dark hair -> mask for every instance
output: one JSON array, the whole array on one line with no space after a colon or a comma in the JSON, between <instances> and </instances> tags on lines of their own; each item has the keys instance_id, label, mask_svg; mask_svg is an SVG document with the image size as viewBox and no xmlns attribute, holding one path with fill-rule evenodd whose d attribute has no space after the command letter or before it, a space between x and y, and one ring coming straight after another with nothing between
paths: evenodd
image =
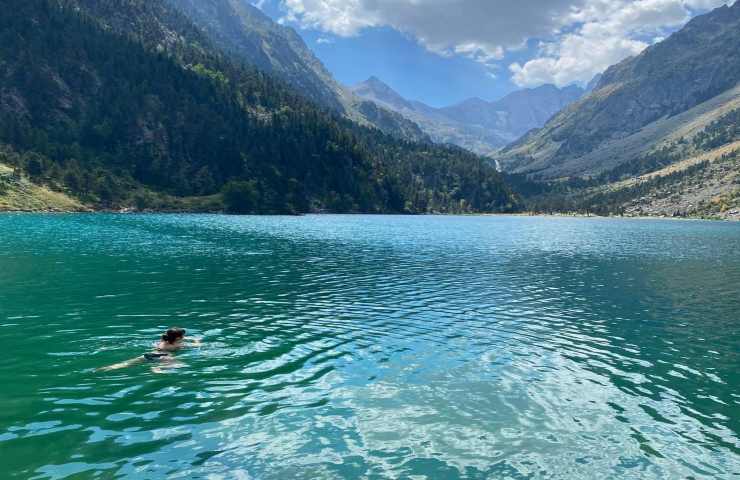
<instances>
[{"instance_id":1,"label":"dark hair","mask_svg":"<svg viewBox=\"0 0 740 480\"><path fill-rule=\"evenodd\" d=\"M177 327L172 327L167 330L162 336L162 341L170 344L174 344L178 340L184 337L186 333L185 329Z\"/></svg>"}]
</instances>

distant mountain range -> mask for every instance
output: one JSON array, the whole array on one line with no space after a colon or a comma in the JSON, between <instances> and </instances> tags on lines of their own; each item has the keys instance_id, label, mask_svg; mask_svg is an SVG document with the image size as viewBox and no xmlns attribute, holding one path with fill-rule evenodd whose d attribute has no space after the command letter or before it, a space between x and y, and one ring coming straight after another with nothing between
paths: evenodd
<instances>
[{"instance_id":1,"label":"distant mountain range","mask_svg":"<svg viewBox=\"0 0 740 480\"><path fill-rule=\"evenodd\" d=\"M405 140L455 144L479 154L488 155L534 128L539 128L554 114L583 95L584 90L574 86L560 89L550 85L514 93L496 102L487 102L480 99L472 99L447 108L436 109L419 102L406 101L375 77L360 85L348 88L341 85L315 56L295 30L275 22L247 0L167 0L164 2L188 18L201 36L238 62L243 62L283 80L308 99L362 125L372 126ZM88 8L100 12L103 19L113 12L105 0L80 0ZM166 10L155 2L152 6L140 8L158 9L160 14ZM162 38L162 42L171 43L174 38ZM120 21L113 15L108 20L112 22Z\"/></svg>"},{"instance_id":2,"label":"distant mountain range","mask_svg":"<svg viewBox=\"0 0 740 480\"><path fill-rule=\"evenodd\" d=\"M497 101L489 102L476 97L446 108L435 108L418 101L407 100L378 78L372 78L351 88L356 95L402 115L415 122L436 142L454 144L483 155L490 155L498 149L514 141L532 129L542 127L550 117L583 96L585 90L577 86L570 86L562 89L549 85L514 92Z\"/></svg>"},{"instance_id":3,"label":"distant mountain range","mask_svg":"<svg viewBox=\"0 0 740 480\"><path fill-rule=\"evenodd\" d=\"M185 15L216 45L236 58L284 80L308 98L361 124L370 125L401 138L418 141L430 139L439 143L451 143L481 154L487 154L515 140L531 129L540 127L555 113L582 96L584 91L576 86L562 89L551 86L517 92L497 102L489 102L473 99L445 109L436 109L419 102L406 101L375 77L358 86L347 88L339 84L293 29L275 22L247 0L166 0Z\"/></svg>"}]
</instances>

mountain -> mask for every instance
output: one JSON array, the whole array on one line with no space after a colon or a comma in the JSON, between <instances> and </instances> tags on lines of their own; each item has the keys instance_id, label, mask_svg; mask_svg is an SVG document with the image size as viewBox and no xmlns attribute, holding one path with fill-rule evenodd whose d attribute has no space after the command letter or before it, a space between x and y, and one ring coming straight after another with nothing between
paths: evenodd
<instances>
[{"instance_id":1,"label":"mountain","mask_svg":"<svg viewBox=\"0 0 740 480\"><path fill-rule=\"evenodd\" d=\"M608 214L715 217L740 219L740 2L697 17L667 39L612 67L605 72L592 93L554 117L542 129L533 132L503 150L496 159L507 170L533 180L545 181L544 185L526 185L525 190L534 193L529 206L536 210L575 210Z\"/></svg>"},{"instance_id":2,"label":"mountain","mask_svg":"<svg viewBox=\"0 0 740 480\"><path fill-rule=\"evenodd\" d=\"M387 106L395 111L411 110L412 112L416 108L413 102L407 100L377 77L373 76L364 82L350 88L355 94L362 98Z\"/></svg>"},{"instance_id":3,"label":"mountain","mask_svg":"<svg viewBox=\"0 0 740 480\"><path fill-rule=\"evenodd\" d=\"M372 77L366 81L352 87L352 91L360 97L397 112L416 123L436 142L454 144L483 155L489 155L532 129L541 127L553 115L569 104L579 99L583 94L583 90L575 85L562 89L549 85L515 92L495 102L488 102L478 98L469 99L459 104L444 108L434 108L421 102L407 100L376 77Z\"/></svg>"},{"instance_id":4,"label":"mountain","mask_svg":"<svg viewBox=\"0 0 740 480\"><path fill-rule=\"evenodd\" d=\"M687 140L729 110L737 107L737 96L729 92L740 82L740 2L731 7L724 6L692 20L682 29L663 41L648 48L638 56L626 60L610 68L605 72L592 93L555 116L541 129L505 149L497 159L506 170L534 174L542 178L554 178L566 176L591 176L610 170L670 144L682 136Z\"/></svg>"},{"instance_id":5,"label":"mountain","mask_svg":"<svg viewBox=\"0 0 740 480\"><path fill-rule=\"evenodd\" d=\"M589 94L594 90L595 90L601 80L604 74L600 73L596 75L595 75L587 85L585 89L585 94Z\"/></svg>"},{"instance_id":6,"label":"mountain","mask_svg":"<svg viewBox=\"0 0 740 480\"><path fill-rule=\"evenodd\" d=\"M253 5L249 0L167 0L171 5L189 18L215 46L240 61L245 62L271 75L279 77L308 99L339 113L356 122L378 128L385 132L408 140L423 141L427 139L417 125L394 112L378 108L363 101L341 86L307 46L303 40L292 28L278 24Z\"/></svg>"},{"instance_id":7,"label":"mountain","mask_svg":"<svg viewBox=\"0 0 740 480\"><path fill-rule=\"evenodd\" d=\"M460 149L405 141L354 123L298 94L283 82L227 56L189 19L163 0L6 0L0 26L0 171L15 173L0 177L0 206L11 193L17 200L24 191L35 201L45 198L60 205L78 203L84 208L115 208L209 210L225 208L235 212L280 213L316 211L408 212L499 211L512 208L518 203L495 170L484 160ZM61 193L52 199L46 192Z\"/></svg>"},{"instance_id":8,"label":"mountain","mask_svg":"<svg viewBox=\"0 0 740 480\"><path fill-rule=\"evenodd\" d=\"M462 104L451 108L447 111L430 107L419 102L408 102L376 78L372 78L360 86L348 89L338 83L293 29L276 23L247 0L167 0L171 5L189 18L214 45L231 56L284 80L297 91L318 104L329 108L358 123L375 127L387 133L412 141L425 141L430 138L438 143L452 143L485 155L517 138L532 128L541 127L548 118L581 95L582 91L575 86L560 90L551 86L516 93L500 102L482 102L478 112L469 110L470 104Z\"/></svg>"},{"instance_id":9,"label":"mountain","mask_svg":"<svg viewBox=\"0 0 740 480\"><path fill-rule=\"evenodd\" d=\"M545 85L535 88L516 91L495 102L488 102L478 99L471 99L460 104L442 109L443 114L465 124L477 125L497 132L510 142L518 138L532 129L541 127L547 120L566 106L579 99L584 93L583 89L574 85L560 89L552 85Z\"/></svg>"},{"instance_id":10,"label":"mountain","mask_svg":"<svg viewBox=\"0 0 740 480\"><path fill-rule=\"evenodd\" d=\"M172 5L181 11L211 39L220 48L231 53L266 72L281 77L310 99L335 109L342 109L341 90L330 74L307 47L302 39L293 29L277 24L260 10L245 0L169 0Z\"/></svg>"}]
</instances>

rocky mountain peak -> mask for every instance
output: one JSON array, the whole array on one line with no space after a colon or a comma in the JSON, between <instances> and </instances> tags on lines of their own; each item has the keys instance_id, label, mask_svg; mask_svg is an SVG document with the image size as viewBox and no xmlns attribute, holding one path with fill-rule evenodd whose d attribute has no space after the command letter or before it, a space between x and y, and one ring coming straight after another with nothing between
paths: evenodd
<instances>
[{"instance_id":1,"label":"rocky mountain peak","mask_svg":"<svg viewBox=\"0 0 740 480\"><path fill-rule=\"evenodd\" d=\"M395 109L404 108L413 108L410 103L391 87L374 75L367 79L368 80L351 87L352 92L361 97L367 100L375 101L381 104L384 104Z\"/></svg>"}]
</instances>

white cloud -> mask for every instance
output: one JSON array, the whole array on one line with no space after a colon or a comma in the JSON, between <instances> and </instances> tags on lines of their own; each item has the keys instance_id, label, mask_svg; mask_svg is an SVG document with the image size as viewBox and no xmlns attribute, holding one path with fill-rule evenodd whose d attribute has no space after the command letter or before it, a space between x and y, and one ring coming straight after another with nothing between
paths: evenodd
<instances>
[{"instance_id":1,"label":"white cloud","mask_svg":"<svg viewBox=\"0 0 740 480\"><path fill-rule=\"evenodd\" d=\"M535 86L547 83L563 86L577 81L586 82L605 69L627 57L641 52L647 45L643 42L621 38L601 38L587 37L574 34L565 36L559 43L546 46L545 49L555 54L542 55L527 62L523 65L516 63L509 66L513 82L520 86Z\"/></svg>"},{"instance_id":2,"label":"white cloud","mask_svg":"<svg viewBox=\"0 0 740 480\"><path fill-rule=\"evenodd\" d=\"M411 36L431 51L445 56L463 55L483 63L489 63L501 59L507 49L521 48L528 38L548 36L563 26L561 19L568 16L573 6L582 4L587 0L520 0L513 2L509 0L280 0L286 13L286 20L297 22L305 28L312 28L346 37L356 35L367 28L388 26Z\"/></svg>"},{"instance_id":3,"label":"white cloud","mask_svg":"<svg viewBox=\"0 0 740 480\"><path fill-rule=\"evenodd\" d=\"M281 0L286 20L296 22L302 26L346 37L356 35L370 27L390 27L413 37L430 51L444 56L461 55L491 67L501 61L509 51L520 49L534 38L541 42L535 56L527 61L509 65L513 81L520 86L533 86L545 83L554 83L562 86L576 81L587 82L596 74L628 56L637 54L657 39L686 22L692 14L722 5L728 0L414 0Z\"/></svg>"},{"instance_id":4,"label":"white cloud","mask_svg":"<svg viewBox=\"0 0 740 480\"><path fill-rule=\"evenodd\" d=\"M574 82L588 82L593 76L627 57L638 54L650 44L660 40L669 29L677 28L690 19L693 10L713 8L725 4L726 0L591 0L582 8L573 12L570 21L574 26L571 32L558 34L550 41L541 45L537 56L521 65L517 63L510 65L513 82L520 86L533 86L545 83L552 83L561 86Z\"/></svg>"},{"instance_id":5,"label":"white cloud","mask_svg":"<svg viewBox=\"0 0 740 480\"><path fill-rule=\"evenodd\" d=\"M383 25L380 20L364 7L362 0L284 0L283 4L287 11L286 20L299 22L306 27L315 28L341 36L351 36L355 35L365 28Z\"/></svg>"}]
</instances>

